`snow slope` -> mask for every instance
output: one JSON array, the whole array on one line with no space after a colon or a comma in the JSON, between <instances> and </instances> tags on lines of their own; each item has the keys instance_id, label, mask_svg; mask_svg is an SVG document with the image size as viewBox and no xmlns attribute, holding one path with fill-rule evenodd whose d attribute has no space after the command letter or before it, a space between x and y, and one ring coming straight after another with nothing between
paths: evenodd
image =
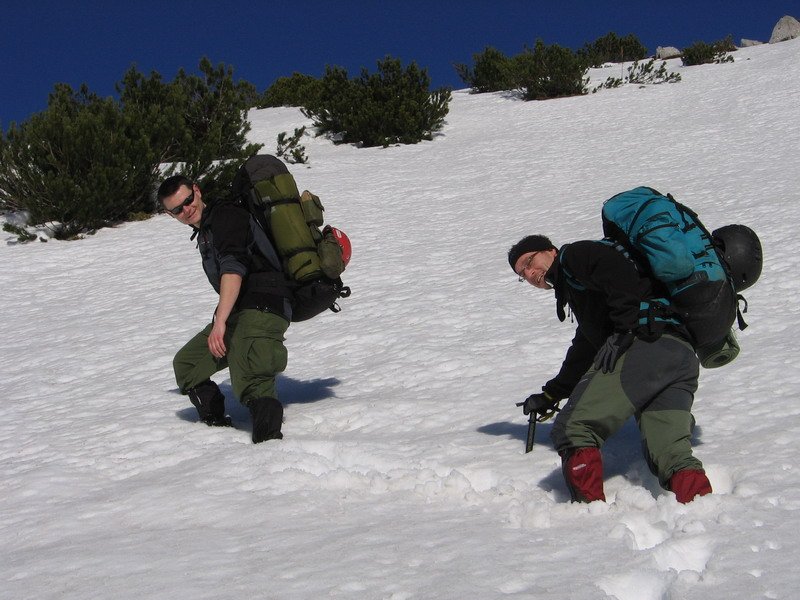
<instances>
[{"instance_id":1,"label":"snow slope","mask_svg":"<svg viewBox=\"0 0 800 600\"><path fill-rule=\"evenodd\" d=\"M385 149L357 149L307 137L310 167L292 167L299 186L322 196L329 221L347 230L355 255L344 279L354 292L341 311L289 328L290 365L278 384L286 409L285 440L252 446L248 413L232 396L227 371L217 376L237 429L206 428L176 389L171 373L172 354L211 317L216 297L203 276L189 232L166 216L102 231L82 241L0 246L3 348L0 358L0 484L0 598L73 599L335 599L522 598L631 600L796 598L800 493L800 389L795 342L800 338L797 218L800 183L799 40L738 50L735 63L685 68L671 61L682 83L606 90L584 97L525 103L500 94L455 93L445 129L433 142ZM604 448L608 504L571 505L545 423L538 428L534 452L523 454L526 420L515 405L556 373L574 327L556 320L552 295L518 283L505 261L508 247L526 233L548 233L556 243L600 236L599 203L615 193L642 183L673 194L697 210L711 229L733 221L751 225L762 237L766 261L760 283L748 292L750 328L739 334L743 354L727 368L703 371L696 401L696 453L705 464L716 493L684 506L658 487L640 455L637 431L631 422ZM272 151L276 134L309 123L296 109L253 110L251 138ZM613 67L593 72L594 85L617 73Z\"/></svg>"}]
</instances>

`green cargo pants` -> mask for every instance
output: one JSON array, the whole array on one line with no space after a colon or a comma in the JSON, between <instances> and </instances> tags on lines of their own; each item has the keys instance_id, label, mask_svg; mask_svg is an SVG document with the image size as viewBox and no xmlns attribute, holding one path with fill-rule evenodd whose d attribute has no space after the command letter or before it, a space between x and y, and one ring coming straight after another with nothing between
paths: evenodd
<instances>
[{"instance_id":1,"label":"green cargo pants","mask_svg":"<svg viewBox=\"0 0 800 600\"><path fill-rule=\"evenodd\" d=\"M186 394L191 388L208 379L218 371L229 368L233 392L246 407L254 399L266 397L277 398L275 380L276 375L284 370L287 364L287 351L283 343L289 322L274 314L253 309L244 309L233 313L228 319L225 340L227 355L221 359L214 358L206 344L213 324L207 326L178 351L173 361L175 376L181 393Z\"/></svg>"},{"instance_id":2,"label":"green cargo pants","mask_svg":"<svg viewBox=\"0 0 800 600\"><path fill-rule=\"evenodd\" d=\"M657 476L662 487L667 487L672 474L682 469L702 469L702 463L692 455L690 438L694 424L691 409L698 383L699 363L693 349L687 342L668 335L663 335L657 340L650 343L637 339L618 361L613 372L603 373L592 368L581 379L554 423L551 437L558 452L583 447L601 447L608 438L618 431L630 416L635 416L641 434L643 451L651 472Z\"/></svg>"}]
</instances>

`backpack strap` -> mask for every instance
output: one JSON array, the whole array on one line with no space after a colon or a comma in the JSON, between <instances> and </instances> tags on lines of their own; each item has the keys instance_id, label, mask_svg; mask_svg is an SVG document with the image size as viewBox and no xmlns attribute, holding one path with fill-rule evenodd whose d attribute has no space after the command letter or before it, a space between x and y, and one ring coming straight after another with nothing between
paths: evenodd
<instances>
[{"instance_id":1,"label":"backpack strap","mask_svg":"<svg viewBox=\"0 0 800 600\"><path fill-rule=\"evenodd\" d=\"M742 313L747 313L748 305L747 301L741 294L737 294L736 298L737 300L737 321L739 329L742 330L747 329L748 325L744 320ZM744 308L742 311L739 306L740 301L744 303Z\"/></svg>"},{"instance_id":2,"label":"backpack strap","mask_svg":"<svg viewBox=\"0 0 800 600\"><path fill-rule=\"evenodd\" d=\"M566 313L564 308L567 304L567 298L568 286L573 289L582 290L586 289L571 273L564 265L563 260L566 253L566 245L558 252L558 270L554 287L556 299L556 314L560 322L566 321Z\"/></svg>"},{"instance_id":3,"label":"backpack strap","mask_svg":"<svg viewBox=\"0 0 800 600\"><path fill-rule=\"evenodd\" d=\"M567 269L563 262L566 252L567 247L565 246L559 251L559 272L564 281L573 288L583 292L587 287L580 283L578 279Z\"/></svg>"},{"instance_id":4,"label":"backpack strap","mask_svg":"<svg viewBox=\"0 0 800 600\"><path fill-rule=\"evenodd\" d=\"M676 313L670 301L665 298L655 298L640 302L640 308L638 322L638 326L642 332L648 335L660 335L667 325L681 325L680 321L675 317Z\"/></svg>"},{"instance_id":5,"label":"backpack strap","mask_svg":"<svg viewBox=\"0 0 800 600\"><path fill-rule=\"evenodd\" d=\"M676 317L676 313L669 298L657 297L640 302L638 325L647 335L657 335L661 333L666 325L680 325L680 321ZM615 249L625 256L633 264L637 271L648 277L647 272L634 257L623 244L612 238L603 238L601 242Z\"/></svg>"}]
</instances>

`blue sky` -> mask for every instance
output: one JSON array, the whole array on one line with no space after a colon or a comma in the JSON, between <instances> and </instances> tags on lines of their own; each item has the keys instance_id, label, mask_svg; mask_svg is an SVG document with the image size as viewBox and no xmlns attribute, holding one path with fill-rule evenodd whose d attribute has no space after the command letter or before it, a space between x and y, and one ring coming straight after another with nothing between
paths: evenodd
<instances>
[{"instance_id":1,"label":"blue sky","mask_svg":"<svg viewBox=\"0 0 800 600\"><path fill-rule=\"evenodd\" d=\"M233 66L235 77L250 81L262 92L278 77L297 71L320 77L327 64L343 66L353 77L364 67L375 72L377 60L388 54L428 69L433 86L464 87L453 68L453 63L471 63L472 55L491 45L513 56L538 38L575 49L612 31L622 35L634 33L652 53L658 45L684 47L698 41L712 42L731 34L737 44L741 38L767 41L776 22L786 13L800 19L800 0L700 1L670 0L658 2L562 0L558 1L488 0L307 1L173 0L105 1L1 0L0 7L0 128L7 129L11 121L19 122L46 108L47 98L55 83L65 82L75 87L86 82L91 90L103 96L114 94L114 86L132 63L145 73L156 70L169 81L180 68L194 72L202 56Z\"/></svg>"}]
</instances>

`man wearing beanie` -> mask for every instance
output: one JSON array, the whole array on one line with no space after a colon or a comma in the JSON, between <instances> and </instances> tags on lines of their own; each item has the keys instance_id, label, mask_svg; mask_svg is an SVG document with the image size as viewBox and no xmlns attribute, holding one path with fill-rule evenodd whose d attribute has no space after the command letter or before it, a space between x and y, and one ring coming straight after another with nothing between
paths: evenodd
<instances>
[{"instance_id":1,"label":"man wearing beanie","mask_svg":"<svg viewBox=\"0 0 800 600\"><path fill-rule=\"evenodd\" d=\"M542 421L553 415L562 399L569 398L555 419L551 437L562 460L562 470L573 501L586 502L604 499L601 447L631 416L635 417L641 433L643 451L648 465L662 487L674 492L678 501L684 503L711 492L711 486L698 459L693 456L690 439L694 420L690 412L698 381L699 364L688 334L682 326L648 319L640 326L640 310L652 300L662 296L658 283L640 274L633 262L619 249L602 241L579 241L557 248L544 235L530 235L521 240L508 251L509 264L520 279L538 288L555 292L557 317L564 322L566 305L577 323L577 330L558 374L522 403L524 413Z\"/></svg>"}]
</instances>

